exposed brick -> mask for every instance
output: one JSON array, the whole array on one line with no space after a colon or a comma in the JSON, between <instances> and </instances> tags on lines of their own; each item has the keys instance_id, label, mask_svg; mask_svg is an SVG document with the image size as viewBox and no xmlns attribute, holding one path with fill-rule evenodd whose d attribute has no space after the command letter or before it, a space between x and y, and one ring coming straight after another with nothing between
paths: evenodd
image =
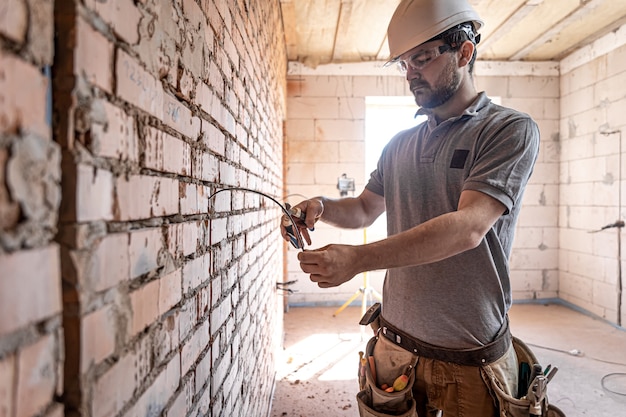
<instances>
[{"instance_id":1,"label":"exposed brick","mask_svg":"<svg viewBox=\"0 0 626 417\"><path fill-rule=\"evenodd\" d=\"M179 303L182 297L182 270L179 269L161 278L159 281L158 311L159 315L163 315L173 308L177 304Z\"/></svg>"},{"instance_id":2,"label":"exposed brick","mask_svg":"<svg viewBox=\"0 0 626 417\"><path fill-rule=\"evenodd\" d=\"M130 272L130 278L132 279L155 269L158 265L158 256L162 246L162 237L160 229L148 229L150 230L135 231L130 234L129 252Z\"/></svg>"},{"instance_id":3,"label":"exposed brick","mask_svg":"<svg viewBox=\"0 0 626 417\"><path fill-rule=\"evenodd\" d=\"M122 160L138 161L138 148L137 137L133 118L129 116L121 109L103 100L95 100L92 105L92 113L96 107L99 114L101 112L102 124L99 120L93 124L91 128L92 140L91 146L94 154L101 156L114 158Z\"/></svg>"},{"instance_id":4,"label":"exposed brick","mask_svg":"<svg viewBox=\"0 0 626 417\"><path fill-rule=\"evenodd\" d=\"M225 130L229 133L234 136L236 135L235 126L236 128L236 122L234 117L232 113L218 100L213 100L210 113L223 130Z\"/></svg>"},{"instance_id":5,"label":"exposed brick","mask_svg":"<svg viewBox=\"0 0 626 417\"><path fill-rule=\"evenodd\" d=\"M142 330L156 319L158 315L158 303L160 285L159 280L155 280L136 290L130 294L130 299L132 314L130 329L130 335L133 336Z\"/></svg>"},{"instance_id":6,"label":"exposed brick","mask_svg":"<svg viewBox=\"0 0 626 417\"><path fill-rule=\"evenodd\" d=\"M215 219L211 220L211 237L210 244L213 245L222 241L227 238L227 228L226 230L227 218L221 218L219 219Z\"/></svg>"},{"instance_id":7,"label":"exposed brick","mask_svg":"<svg viewBox=\"0 0 626 417\"><path fill-rule=\"evenodd\" d=\"M201 359L195 369L195 394L197 395L206 385L210 383L211 377L211 369L212 371L211 362L211 355L207 354Z\"/></svg>"},{"instance_id":8,"label":"exposed brick","mask_svg":"<svg viewBox=\"0 0 626 417\"><path fill-rule=\"evenodd\" d=\"M54 0L28 0L29 12L29 32L27 36L28 41L27 46L28 53L31 55L36 63L41 66L48 65L52 65L54 50L53 42L54 40L54 21L53 17L54 7Z\"/></svg>"},{"instance_id":9,"label":"exposed brick","mask_svg":"<svg viewBox=\"0 0 626 417\"><path fill-rule=\"evenodd\" d=\"M197 314L198 320L203 320L207 314L209 310L210 306L210 287L204 287L199 289L196 295L197 299Z\"/></svg>"},{"instance_id":10,"label":"exposed brick","mask_svg":"<svg viewBox=\"0 0 626 417\"><path fill-rule=\"evenodd\" d=\"M145 166L154 170L175 173L189 176L191 173L191 148L187 143L166 133L147 126L145 141Z\"/></svg>"},{"instance_id":11,"label":"exposed brick","mask_svg":"<svg viewBox=\"0 0 626 417\"><path fill-rule=\"evenodd\" d=\"M210 253L209 253L187 262L183 269L183 292L188 293L194 290L209 278Z\"/></svg>"},{"instance_id":12,"label":"exposed brick","mask_svg":"<svg viewBox=\"0 0 626 417\"><path fill-rule=\"evenodd\" d=\"M184 71L180 72L178 83L178 89L182 95L186 100L191 101L191 97L195 97L195 81L192 73L188 70L184 68Z\"/></svg>"},{"instance_id":13,"label":"exposed brick","mask_svg":"<svg viewBox=\"0 0 626 417\"><path fill-rule=\"evenodd\" d=\"M198 156L197 153L194 162L193 173L194 177L201 179L205 181L213 182L217 182L219 178L219 161L214 155L207 153L200 153Z\"/></svg>"},{"instance_id":14,"label":"exposed brick","mask_svg":"<svg viewBox=\"0 0 626 417\"><path fill-rule=\"evenodd\" d=\"M129 279L129 252L128 248L129 240L129 235L125 233L121 234L110 234L105 237L97 244L93 255L92 264L94 267L90 279L93 290L97 292L105 290L115 286L121 282Z\"/></svg>"},{"instance_id":15,"label":"exposed brick","mask_svg":"<svg viewBox=\"0 0 626 417\"><path fill-rule=\"evenodd\" d=\"M211 197L211 191L210 187L202 186L198 186L198 191L196 196L198 201L198 213L204 214L209 212L209 208ZM181 204L182 206L182 201Z\"/></svg>"},{"instance_id":16,"label":"exposed brick","mask_svg":"<svg viewBox=\"0 0 626 417\"><path fill-rule=\"evenodd\" d=\"M178 213L178 198L179 194L178 181L167 178L161 178L149 176L131 176L127 179L123 178L118 178L116 182L116 198L115 202L118 211L116 216L118 220L133 220L170 215Z\"/></svg>"},{"instance_id":17,"label":"exposed brick","mask_svg":"<svg viewBox=\"0 0 626 417\"><path fill-rule=\"evenodd\" d=\"M132 336L142 330L180 301L181 295L181 269L177 271L151 282L130 294L130 298L132 311L132 317L130 330Z\"/></svg>"},{"instance_id":18,"label":"exposed brick","mask_svg":"<svg viewBox=\"0 0 626 417\"><path fill-rule=\"evenodd\" d=\"M193 90L195 83L192 79L201 77L206 61L206 45L205 36L211 32L206 30L208 26L205 15L199 4L194 0L182 0L182 7L184 15L186 21L184 27L187 40L185 47L182 52L182 60L185 64L185 70L182 78L179 83L179 88L182 94L189 98L195 94L195 91L186 91L185 84L190 84L185 82L186 77L192 82L190 86Z\"/></svg>"},{"instance_id":19,"label":"exposed brick","mask_svg":"<svg viewBox=\"0 0 626 417\"><path fill-rule=\"evenodd\" d=\"M125 52L118 48L117 52L116 75L116 95L130 103L147 112L158 119L163 119L164 99L164 94L162 86L155 77L142 68L134 59Z\"/></svg>"},{"instance_id":20,"label":"exposed brick","mask_svg":"<svg viewBox=\"0 0 626 417\"><path fill-rule=\"evenodd\" d=\"M210 87L204 82L200 82L197 88L198 92L195 101L203 111L210 114L211 109L213 100L215 100L215 95ZM203 120L203 124L205 123Z\"/></svg>"},{"instance_id":21,"label":"exposed brick","mask_svg":"<svg viewBox=\"0 0 626 417\"><path fill-rule=\"evenodd\" d=\"M0 359L0 417L10 417L13 415L15 384L15 361L16 357L12 354Z\"/></svg>"},{"instance_id":22,"label":"exposed brick","mask_svg":"<svg viewBox=\"0 0 626 417\"><path fill-rule=\"evenodd\" d=\"M181 341L187 338L193 328L197 323L197 310L196 303L197 301L195 297L187 299L180 309L180 313L178 314L179 322L179 332Z\"/></svg>"},{"instance_id":23,"label":"exposed brick","mask_svg":"<svg viewBox=\"0 0 626 417\"><path fill-rule=\"evenodd\" d=\"M77 45L75 55L75 70L77 74L84 76L87 81L103 89L104 91L111 92L112 84L112 71L113 45L101 34L96 31L86 22L80 17L77 22Z\"/></svg>"},{"instance_id":24,"label":"exposed brick","mask_svg":"<svg viewBox=\"0 0 626 417\"><path fill-rule=\"evenodd\" d=\"M56 225L56 211L59 207L61 198L60 181L60 152L57 144L34 134L28 134L13 142L11 149L11 156L6 166L6 183L9 188L12 199L20 204L22 223L32 223L26 227L30 230L22 236L27 246L33 246L39 242L51 239L50 232Z\"/></svg>"},{"instance_id":25,"label":"exposed brick","mask_svg":"<svg viewBox=\"0 0 626 417\"><path fill-rule=\"evenodd\" d=\"M203 125L203 142L208 148L212 152L218 155L225 156L225 135L217 128L213 124L205 123Z\"/></svg>"},{"instance_id":26,"label":"exposed brick","mask_svg":"<svg viewBox=\"0 0 626 417\"><path fill-rule=\"evenodd\" d=\"M206 204L201 204L202 200L198 197L202 197L205 193L204 187L199 185L181 182L179 185L180 193L180 213L183 215L197 214L206 212L207 208ZM2 192L0 187L0 226L1 222ZM1 157L1 150L0 152L0 159ZM1 167L1 160L0 165Z\"/></svg>"},{"instance_id":27,"label":"exposed brick","mask_svg":"<svg viewBox=\"0 0 626 417\"><path fill-rule=\"evenodd\" d=\"M133 3L133 0L119 0L111 1L85 0L85 5L96 12L103 20L109 24L118 35L128 43L132 45L137 43L139 39L138 30L139 22L141 18L141 14L137 8Z\"/></svg>"},{"instance_id":28,"label":"exposed brick","mask_svg":"<svg viewBox=\"0 0 626 417\"><path fill-rule=\"evenodd\" d=\"M195 253L197 248L200 223L198 222L193 222L189 223L183 223L183 235L182 246L183 256L188 256L193 253Z\"/></svg>"},{"instance_id":29,"label":"exposed brick","mask_svg":"<svg viewBox=\"0 0 626 417\"><path fill-rule=\"evenodd\" d=\"M136 367L137 367L135 355L131 353L124 356L117 362L103 375L95 382L93 392L93 397L91 405L91 415L94 417L105 417L117 415L122 408L132 396L137 384L141 382L136 380L137 374Z\"/></svg>"},{"instance_id":30,"label":"exposed brick","mask_svg":"<svg viewBox=\"0 0 626 417\"><path fill-rule=\"evenodd\" d=\"M179 65L177 46L180 34L176 30L177 25L171 17L178 12L173 7L168 9L172 13L163 13L159 11L153 11L154 17L146 14L141 20L138 29L140 36L139 44L132 49L139 55L140 59L152 74L159 74L159 79L175 88ZM169 33L166 27L171 25L175 35Z\"/></svg>"},{"instance_id":31,"label":"exposed brick","mask_svg":"<svg viewBox=\"0 0 626 417\"><path fill-rule=\"evenodd\" d=\"M166 417L174 417L185 416L187 415L188 407L187 408L188 401L184 391L178 392L178 394L166 414Z\"/></svg>"},{"instance_id":32,"label":"exposed brick","mask_svg":"<svg viewBox=\"0 0 626 417\"><path fill-rule=\"evenodd\" d=\"M56 365L58 347L53 335L46 335L33 344L25 347L18 355L18 373L16 403L16 416L30 416L39 414L48 404L52 402L57 382Z\"/></svg>"},{"instance_id":33,"label":"exposed brick","mask_svg":"<svg viewBox=\"0 0 626 417\"><path fill-rule=\"evenodd\" d=\"M70 204L62 209L63 277L77 294L68 293L69 309L90 312L52 331L56 339L67 329L67 359L55 350L56 391L63 392L68 409L78 409L93 417L164 415L179 417L190 415L253 415L249 403L266 408L274 375L264 329L257 329L251 316L262 314L264 301L273 304L273 280L264 279L268 273L255 264L279 257L282 244L276 239L277 210L258 210L260 199L225 193L209 201L210 192L233 184L280 193L282 186L282 124L285 114L284 80L286 67L279 3L259 3L244 10L243 5L227 0L86 0L78 2L23 0L29 10L52 17L52 5L57 9L58 31L70 33L55 56L72 67L54 66L55 101L62 97L60 108L59 144L90 128L88 140L79 140L63 158L63 201ZM32 66L8 52L1 52L40 78L24 77L13 70L10 82L33 89L31 79L45 81L38 72L47 47L52 46L51 17L41 29L32 27L17 50ZM49 141L50 127L45 124L45 88L38 97L9 111L0 105L0 134L5 122L20 136L29 131ZM49 394L40 416L60 417L64 410ZM80 383L79 398L70 398L73 387L63 386L63 358L71 370L66 379ZM42 116L43 135L21 123L39 112ZM53 194L48 206L51 216L42 227L53 229L57 225ZM31 331L42 318L19 325L18 331ZM245 287L259 294L252 302L241 289ZM240 387L247 376L256 381L243 391ZM4 161L15 158L9 141ZM0 30L18 35L17 24ZM39 292L40 282L27 280L28 286ZM0 79L0 100L9 94ZM57 294L61 280L58 273L54 277ZM9 189L4 196L20 202ZM44 170L46 175L58 180L53 170ZM250 361L264 364L255 372ZM50 269L43 265L28 276ZM211 267L221 275L212 278ZM3 383L0 375L0 408ZM6 41L13 35L0 34ZM46 161L54 167L54 157ZM260 280L250 278L260 272ZM258 312L243 307L247 303ZM0 306L6 304L0 293Z\"/></svg>"},{"instance_id":34,"label":"exposed brick","mask_svg":"<svg viewBox=\"0 0 626 417\"><path fill-rule=\"evenodd\" d=\"M219 174L220 182L225 185L230 186L236 186L240 183L237 182L237 168L231 164L227 162L219 162Z\"/></svg>"},{"instance_id":35,"label":"exposed brick","mask_svg":"<svg viewBox=\"0 0 626 417\"><path fill-rule=\"evenodd\" d=\"M0 268L3 277L0 281L0 302L3 312L0 316L0 335L8 333L27 325L50 317L61 312L60 270L58 245L54 244L41 248L21 251L8 254L0 254Z\"/></svg>"},{"instance_id":36,"label":"exposed brick","mask_svg":"<svg viewBox=\"0 0 626 417\"><path fill-rule=\"evenodd\" d=\"M15 225L19 222L20 210L18 202L12 200L6 187L5 175L6 169L6 165L8 158L8 150L0 148L0 230L9 230L15 227Z\"/></svg>"},{"instance_id":37,"label":"exposed brick","mask_svg":"<svg viewBox=\"0 0 626 417\"><path fill-rule=\"evenodd\" d=\"M217 364L217 366L214 365L211 377L210 391L213 396L217 394L217 391L221 389L224 383L226 377L231 369L232 364L229 358L225 354Z\"/></svg>"},{"instance_id":38,"label":"exposed brick","mask_svg":"<svg viewBox=\"0 0 626 417\"><path fill-rule=\"evenodd\" d=\"M94 167L85 165L79 165L77 169L77 188L76 193L77 197L76 201L77 207L76 220L80 222L99 220L111 220L113 216L113 177L111 172Z\"/></svg>"},{"instance_id":39,"label":"exposed brick","mask_svg":"<svg viewBox=\"0 0 626 417\"><path fill-rule=\"evenodd\" d=\"M163 121L168 125L184 135L192 139L196 139L200 133L200 119L192 115L191 111L188 108L175 98L168 94L164 94L163 99L163 103L164 107L163 112Z\"/></svg>"},{"instance_id":40,"label":"exposed brick","mask_svg":"<svg viewBox=\"0 0 626 417\"><path fill-rule=\"evenodd\" d=\"M190 255L196 251L198 243L198 236L201 226L200 222L191 222L187 223L182 223L171 225L168 229L168 250L177 257L181 256L185 257Z\"/></svg>"},{"instance_id":41,"label":"exposed brick","mask_svg":"<svg viewBox=\"0 0 626 417\"><path fill-rule=\"evenodd\" d=\"M176 354L173 358L152 383L148 389L141 396L138 401L124 416L130 417L135 416L142 416L159 415L164 408L169 399L175 392L179 384L181 375L180 372L180 356Z\"/></svg>"},{"instance_id":42,"label":"exposed brick","mask_svg":"<svg viewBox=\"0 0 626 417\"><path fill-rule=\"evenodd\" d=\"M116 332L116 319L114 310L111 305L108 305L83 317L81 324L81 374L86 372L90 366L98 364L113 353L115 348Z\"/></svg>"},{"instance_id":43,"label":"exposed brick","mask_svg":"<svg viewBox=\"0 0 626 417\"><path fill-rule=\"evenodd\" d=\"M168 251L174 258L178 258L182 257L182 252L183 228L181 223L178 223L169 225L167 232L167 239Z\"/></svg>"},{"instance_id":44,"label":"exposed brick","mask_svg":"<svg viewBox=\"0 0 626 417\"><path fill-rule=\"evenodd\" d=\"M219 67L214 60L208 61L208 84L215 93L215 99L219 100L223 96L225 87L225 83L224 76L221 71ZM218 48L218 52L222 52L222 50ZM214 100L209 104L211 104L216 100Z\"/></svg>"},{"instance_id":45,"label":"exposed brick","mask_svg":"<svg viewBox=\"0 0 626 417\"><path fill-rule=\"evenodd\" d=\"M26 0L5 0L0 5L0 32L10 39L21 45L25 40L28 26L28 12Z\"/></svg>"},{"instance_id":46,"label":"exposed brick","mask_svg":"<svg viewBox=\"0 0 626 417\"><path fill-rule=\"evenodd\" d=\"M219 193L215 195L211 201L213 204L213 210L217 213L230 212L233 198L232 195L233 195L231 191L225 191Z\"/></svg>"},{"instance_id":47,"label":"exposed brick","mask_svg":"<svg viewBox=\"0 0 626 417\"><path fill-rule=\"evenodd\" d=\"M205 322L199 326L190 339L182 346L181 353L181 375L186 375L192 367L200 355L209 345L209 322Z\"/></svg>"},{"instance_id":48,"label":"exposed brick","mask_svg":"<svg viewBox=\"0 0 626 417\"><path fill-rule=\"evenodd\" d=\"M50 128L46 120L46 97L49 81L35 67L8 52L0 51L0 133L10 133L20 131L30 131L44 138L50 138Z\"/></svg>"},{"instance_id":49,"label":"exposed brick","mask_svg":"<svg viewBox=\"0 0 626 417\"><path fill-rule=\"evenodd\" d=\"M213 305L210 318L211 326L212 331L214 332L218 329L225 323L232 311L230 300L226 299L221 302L217 305Z\"/></svg>"},{"instance_id":50,"label":"exposed brick","mask_svg":"<svg viewBox=\"0 0 626 417\"><path fill-rule=\"evenodd\" d=\"M176 309L169 312L164 316L162 324L156 327L154 333L153 343L154 359L156 364L160 364L173 351L177 351L180 344L180 337L179 330L181 314L179 309Z\"/></svg>"}]
</instances>

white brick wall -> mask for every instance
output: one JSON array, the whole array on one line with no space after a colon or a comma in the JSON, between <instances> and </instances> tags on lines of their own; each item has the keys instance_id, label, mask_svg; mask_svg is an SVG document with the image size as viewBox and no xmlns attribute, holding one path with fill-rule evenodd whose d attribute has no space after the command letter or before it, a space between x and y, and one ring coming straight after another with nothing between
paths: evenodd
<instances>
[{"instance_id":1,"label":"white brick wall","mask_svg":"<svg viewBox=\"0 0 626 417\"><path fill-rule=\"evenodd\" d=\"M2 311L0 318L0 415L13 416L62 416L63 374L64 347L62 277L60 254L63 250L58 234L59 210L62 198L61 185L61 146L53 137L49 97L53 84L49 76L54 60L54 2L37 0L14 0L0 5L0 137L0 304Z\"/></svg>"},{"instance_id":2,"label":"white brick wall","mask_svg":"<svg viewBox=\"0 0 626 417\"><path fill-rule=\"evenodd\" d=\"M68 313L63 332L54 332L54 341L65 335L65 352L52 345L56 356L65 358L69 372L55 374L67 392L51 393L47 382L37 394L51 406L62 394L68 408L95 416L160 414L178 417L187 415L246 416L268 411L274 377L274 353L281 343L282 295L275 289L284 253L278 230L280 211L266 200L239 192L225 192L209 200L215 190L237 185L281 197L283 164L282 124L286 108L286 64L279 2L260 2L251 8L241 2L174 0L101 2L68 0L56 5L59 41L52 84L34 68L0 54L10 72L0 80L0 100L15 101L17 106L0 109L2 122L14 129L18 113L29 108L23 131L50 133L45 119L47 86L53 84L55 113L58 117L57 142L61 144L63 160L51 145L43 148L52 170L39 169L49 207L59 203L54 187L63 171L60 244L51 248L56 254L48 276L64 282L64 308ZM10 161L11 170L19 170L12 154L27 154L28 149L10 153L0 145L0 173ZM30 306L28 325L53 328ZM0 180L0 212L13 215L19 205L7 204ZM44 0L15 0L18 10L28 12L27 3L39 11ZM59 288L49 288L46 297L59 296ZM31 86L20 96L13 85ZM19 147L34 145L31 140L18 140ZM12 26L7 35L16 38L18 30ZM52 227L40 227L52 236ZM41 213L58 213L43 207ZM0 356L0 368L8 363ZM33 191L21 190L27 198ZM99 333L86 326L97 325ZM5 352L0 338L0 355Z\"/></svg>"}]
</instances>

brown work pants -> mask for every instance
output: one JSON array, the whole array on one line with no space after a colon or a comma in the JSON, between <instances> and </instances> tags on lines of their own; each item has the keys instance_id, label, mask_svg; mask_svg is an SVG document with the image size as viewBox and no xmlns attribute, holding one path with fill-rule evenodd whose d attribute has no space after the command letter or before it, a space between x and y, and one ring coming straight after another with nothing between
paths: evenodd
<instances>
[{"instance_id":1,"label":"brown work pants","mask_svg":"<svg viewBox=\"0 0 626 417\"><path fill-rule=\"evenodd\" d=\"M460 365L448 362L416 356L396 345L384 337L380 337L376 342L373 352L378 370L379 381L391 380L401 373L406 364L417 362L414 368L415 377L412 391L416 404L416 409L418 417L436 417L443 411L444 417L494 417L499 416L499 410L490 390L483 379L480 367ZM493 363L483 366L491 369L508 393L517 393L518 364L515 350L511 346L505 355Z\"/></svg>"}]
</instances>

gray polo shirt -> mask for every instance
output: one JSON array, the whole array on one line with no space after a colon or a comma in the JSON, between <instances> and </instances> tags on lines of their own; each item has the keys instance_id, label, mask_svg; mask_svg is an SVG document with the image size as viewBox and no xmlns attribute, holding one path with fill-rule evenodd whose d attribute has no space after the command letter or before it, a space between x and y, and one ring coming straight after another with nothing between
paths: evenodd
<instances>
[{"instance_id":1,"label":"gray polo shirt","mask_svg":"<svg viewBox=\"0 0 626 417\"><path fill-rule=\"evenodd\" d=\"M387 271L383 292L383 315L391 324L421 340L435 345L458 349L480 346L492 341L504 321L512 300L508 262L524 188L532 172L539 148L539 133L536 123L526 114L494 104L483 92L461 115L436 125L434 118L394 136L384 150L366 188L386 199L388 236L411 228L439 215L456 210L462 190L480 191L500 201L507 209L476 248L438 262L414 267L394 268Z\"/></svg>"}]
</instances>

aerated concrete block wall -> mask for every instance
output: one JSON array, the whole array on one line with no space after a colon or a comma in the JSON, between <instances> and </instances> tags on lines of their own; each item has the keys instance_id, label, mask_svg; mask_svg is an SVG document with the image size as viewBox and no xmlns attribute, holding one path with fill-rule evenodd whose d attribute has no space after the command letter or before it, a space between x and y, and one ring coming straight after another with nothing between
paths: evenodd
<instances>
[{"instance_id":1,"label":"aerated concrete block wall","mask_svg":"<svg viewBox=\"0 0 626 417\"><path fill-rule=\"evenodd\" d=\"M626 127L626 25L575 53L561 62L561 152L559 222L560 232L560 274L559 295L563 299L613 323L624 326L626 322L626 298L618 292L624 269L624 251L619 249L624 236L624 229L613 227L625 218L625 185L626 167L624 134Z\"/></svg>"},{"instance_id":2,"label":"aerated concrete block wall","mask_svg":"<svg viewBox=\"0 0 626 417\"><path fill-rule=\"evenodd\" d=\"M559 122L560 118L559 99L560 93L558 63L516 63L500 65L487 63L478 63L476 70L476 84L478 89L499 100L500 104L529 114L539 126L541 138L539 155L524 195L522 208L515 233L515 238L510 259L510 273L514 301L523 301L539 299L553 299L558 297L559 285L558 259L559 251L558 209L559 205L559 173L560 139Z\"/></svg>"},{"instance_id":3,"label":"aerated concrete block wall","mask_svg":"<svg viewBox=\"0 0 626 417\"><path fill-rule=\"evenodd\" d=\"M12 0L0 6L0 334L0 414L4 417L51 416L264 416L269 408L275 372L274 354L281 344L283 299L275 284L281 279L284 246L278 231L280 208L257 194L229 190L209 198L216 190L239 186L281 197L283 188L282 135L286 104L286 57L279 3L261 1L131 0Z\"/></svg>"},{"instance_id":4,"label":"aerated concrete block wall","mask_svg":"<svg viewBox=\"0 0 626 417\"><path fill-rule=\"evenodd\" d=\"M59 145L52 140L50 91L51 85L49 74L53 61L53 0L15 1L0 3L0 417L32 416L63 417L63 407L59 398L63 390L64 331L62 327L62 315L60 247L55 241L61 195L61 154Z\"/></svg>"},{"instance_id":5,"label":"aerated concrete block wall","mask_svg":"<svg viewBox=\"0 0 626 417\"><path fill-rule=\"evenodd\" d=\"M288 118L286 126L286 188L295 203L303 196L325 195L338 198L337 179L343 172L356 179L356 194L361 191L369 178L364 167L365 139L365 100L367 96L411 96L406 80L393 69L373 69L374 65L348 65L320 67L312 70L293 63L288 78ZM493 67L478 62L475 79L478 89L499 100L502 104L528 113L536 120L540 128L542 139L539 157L524 198L524 208L520 217L511 258L511 275L514 298L518 300L558 297L558 243L559 117L559 77L557 64L541 64L538 69L520 64ZM365 281L359 276L334 290L320 289L301 272L296 256L297 251L290 249L288 259L289 279L299 280L295 286L298 292L288 297L291 304L342 304L358 291ZM320 224L312 234L315 248L330 243L361 244L364 240L362 231L339 230ZM381 291L383 275L382 271L368 273L368 284L376 290ZM390 124L388 136L379 140L388 141L399 129ZM360 303L363 297L357 296L355 303Z\"/></svg>"}]
</instances>

